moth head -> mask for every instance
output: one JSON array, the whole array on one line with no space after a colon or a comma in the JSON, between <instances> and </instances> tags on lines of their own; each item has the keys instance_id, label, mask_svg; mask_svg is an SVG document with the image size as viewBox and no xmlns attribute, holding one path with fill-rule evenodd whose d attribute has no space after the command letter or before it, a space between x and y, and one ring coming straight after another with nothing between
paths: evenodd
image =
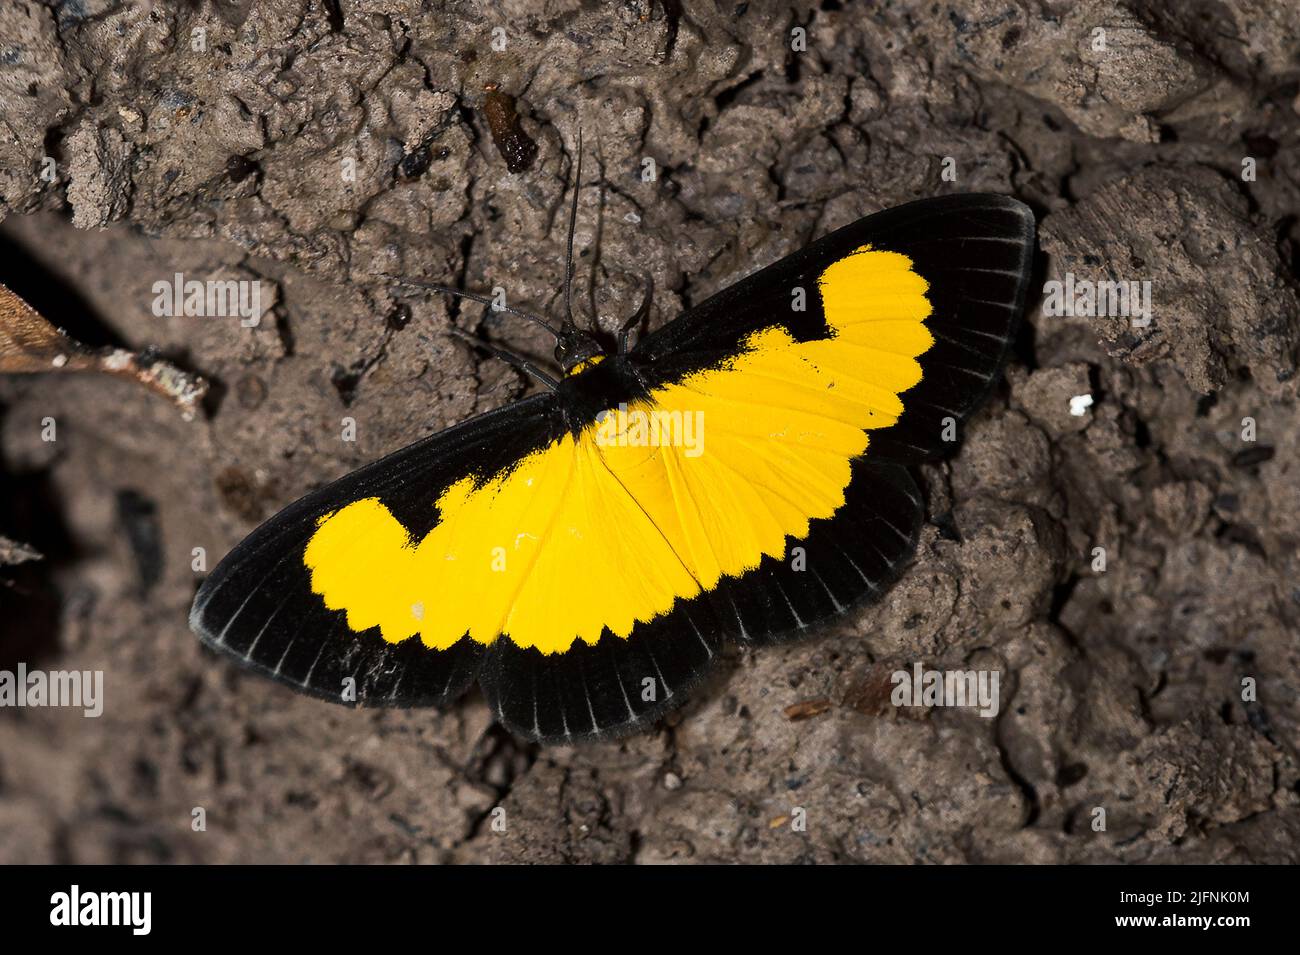
<instances>
[{"instance_id":1,"label":"moth head","mask_svg":"<svg viewBox=\"0 0 1300 955\"><path fill-rule=\"evenodd\" d=\"M574 369L596 357L605 355L605 351L595 336L567 320L561 327L557 336L555 351L555 358L563 370L567 376Z\"/></svg>"}]
</instances>

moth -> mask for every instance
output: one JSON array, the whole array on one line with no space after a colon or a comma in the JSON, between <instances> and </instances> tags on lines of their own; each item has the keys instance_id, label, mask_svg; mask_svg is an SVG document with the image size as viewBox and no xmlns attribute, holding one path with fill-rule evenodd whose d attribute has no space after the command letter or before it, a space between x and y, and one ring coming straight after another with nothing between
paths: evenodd
<instances>
[{"instance_id":1,"label":"moth","mask_svg":"<svg viewBox=\"0 0 1300 955\"><path fill-rule=\"evenodd\" d=\"M445 706L479 683L497 720L517 736L549 744L634 732L683 702L731 641L755 647L796 639L887 591L914 554L925 508L911 469L937 456L999 377L1024 305L1035 245L1035 218L1024 204L1000 195L968 194L919 200L860 219L725 289L629 346L631 320L610 346L574 320L571 305L573 225L571 217L563 321L526 316L554 333L558 377L500 349L492 350L542 381L544 391L417 441L296 501L256 529L221 562L197 592L189 622L205 644L282 683L321 699L357 706Z\"/></svg>"}]
</instances>

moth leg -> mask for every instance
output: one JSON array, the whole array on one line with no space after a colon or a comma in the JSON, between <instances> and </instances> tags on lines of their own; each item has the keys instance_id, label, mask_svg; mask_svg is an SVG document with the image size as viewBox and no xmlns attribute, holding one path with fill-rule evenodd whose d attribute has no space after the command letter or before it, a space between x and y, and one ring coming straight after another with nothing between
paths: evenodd
<instances>
[{"instance_id":1,"label":"moth leg","mask_svg":"<svg viewBox=\"0 0 1300 955\"><path fill-rule=\"evenodd\" d=\"M504 361L519 370L531 376L554 391L559 385L558 380L543 371L530 361L509 351L477 338L458 328L451 327L450 334L472 346L488 352L497 358Z\"/></svg>"},{"instance_id":2,"label":"moth leg","mask_svg":"<svg viewBox=\"0 0 1300 955\"><path fill-rule=\"evenodd\" d=\"M504 312L524 319L545 329L554 337L558 335L558 331L545 319L500 303L486 295L435 283L384 274L385 278L390 278L401 284L447 294L492 307L494 311Z\"/></svg>"},{"instance_id":3,"label":"moth leg","mask_svg":"<svg viewBox=\"0 0 1300 955\"><path fill-rule=\"evenodd\" d=\"M621 326L618 338L618 354L622 355L628 352L628 339L632 330L641 324L647 315L653 296L653 276L648 272L643 272L642 275L646 290L642 301L636 312Z\"/></svg>"}]
</instances>

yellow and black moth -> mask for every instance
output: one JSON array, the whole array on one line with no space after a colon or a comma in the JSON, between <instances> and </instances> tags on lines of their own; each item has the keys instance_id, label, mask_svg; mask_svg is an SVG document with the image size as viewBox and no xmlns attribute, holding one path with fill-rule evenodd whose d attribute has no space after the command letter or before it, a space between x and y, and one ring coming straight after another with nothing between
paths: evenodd
<instances>
[{"instance_id":1,"label":"yellow and black moth","mask_svg":"<svg viewBox=\"0 0 1300 955\"><path fill-rule=\"evenodd\" d=\"M247 536L202 584L190 623L205 643L302 692L336 702L400 707L447 704L479 682L498 720L517 735L550 743L629 732L681 703L730 640L754 646L789 640L885 591L913 555L923 515L923 501L909 469L941 453L948 432L977 406L1002 370L1024 303L1036 236L1029 208L1005 196L974 194L919 200L856 221L722 291L627 348L627 329L609 352L567 315L557 333L558 380L528 366L550 390L429 436L300 499ZM703 424L692 442L660 440L692 420Z\"/></svg>"}]
</instances>

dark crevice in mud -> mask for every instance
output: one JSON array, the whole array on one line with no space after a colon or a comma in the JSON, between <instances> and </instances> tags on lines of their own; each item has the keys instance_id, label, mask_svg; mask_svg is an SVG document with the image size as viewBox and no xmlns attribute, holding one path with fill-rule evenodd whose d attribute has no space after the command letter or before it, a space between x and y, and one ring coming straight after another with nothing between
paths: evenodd
<instances>
[{"instance_id":1,"label":"dark crevice in mud","mask_svg":"<svg viewBox=\"0 0 1300 955\"><path fill-rule=\"evenodd\" d=\"M340 33L344 32L345 26L345 18L341 0L322 0L331 33Z\"/></svg>"},{"instance_id":2,"label":"dark crevice in mud","mask_svg":"<svg viewBox=\"0 0 1300 955\"><path fill-rule=\"evenodd\" d=\"M1152 693L1162 690L1167 682L1167 673L1162 670L1157 675L1157 680L1151 692L1144 687L1136 684L1131 684L1131 690L1137 695L1139 713L1146 726L1153 729L1159 725L1159 721L1154 714L1151 705Z\"/></svg>"},{"instance_id":3,"label":"dark crevice in mud","mask_svg":"<svg viewBox=\"0 0 1300 955\"><path fill-rule=\"evenodd\" d=\"M959 543L962 541L960 530L957 526L952 509L948 509L929 518L929 522L937 528L941 539Z\"/></svg>"},{"instance_id":4,"label":"dark crevice in mud","mask_svg":"<svg viewBox=\"0 0 1300 955\"><path fill-rule=\"evenodd\" d=\"M465 100L458 98L455 107L455 112L472 145L477 147L482 140L475 119L475 112Z\"/></svg>"},{"instance_id":5,"label":"dark crevice in mud","mask_svg":"<svg viewBox=\"0 0 1300 955\"><path fill-rule=\"evenodd\" d=\"M772 166L767 169L767 175L775 190L775 199L778 204L783 203L787 200L787 191L784 179L781 177L779 169L775 166Z\"/></svg>"},{"instance_id":6,"label":"dark crevice in mud","mask_svg":"<svg viewBox=\"0 0 1300 955\"><path fill-rule=\"evenodd\" d=\"M81 343L91 347L130 348L129 344L109 325L71 283L67 282L21 245L0 232L0 261L5 265L0 280L53 324Z\"/></svg>"},{"instance_id":7,"label":"dark crevice in mud","mask_svg":"<svg viewBox=\"0 0 1300 955\"><path fill-rule=\"evenodd\" d=\"M351 407L356 399L358 389L365 375L384 358L391 338L396 329L386 320L382 337L375 351L372 355L349 366L335 365L330 373L330 380L345 408Z\"/></svg>"},{"instance_id":8,"label":"dark crevice in mud","mask_svg":"<svg viewBox=\"0 0 1300 955\"><path fill-rule=\"evenodd\" d=\"M1037 332L1032 322L1022 320L1012 347L1012 351L1016 361L1031 372L1037 370L1039 366L1037 342ZM1032 265L1032 277L1028 286L1029 290L1025 304L1025 315L1033 314L1043 297L1043 289L1050 272L1048 258L1041 248L1036 251ZM1039 218L1036 210L1035 217Z\"/></svg>"},{"instance_id":9,"label":"dark crevice in mud","mask_svg":"<svg viewBox=\"0 0 1300 955\"><path fill-rule=\"evenodd\" d=\"M999 720L994 735L1000 763L1003 770L1012 783L1019 789L1025 802L1025 813L1021 828L1032 828L1041 815L1041 803L1036 787L1013 764L1006 746L1001 737L1001 729L1005 714Z\"/></svg>"},{"instance_id":10,"label":"dark crevice in mud","mask_svg":"<svg viewBox=\"0 0 1300 955\"><path fill-rule=\"evenodd\" d=\"M64 153L63 148L65 132L63 126L56 126L46 129L43 139L43 148L44 156L54 159L56 163L56 170L62 170L64 163ZM62 172L57 173L62 176Z\"/></svg>"},{"instance_id":11,"label":"dark crevice in mud","mask_svg":"<svg viewBox=\"0 0 1300 955\"><path fill-rule=\"evenodd\" d=\"M163 538L156 502L134 488L125 488L118 491L115 497L118 522L123 531L135 563L139 596L142 600L147 598L161 578L164 568Z\"/></svg>"},{"instance_id":12,"label":"dark crevice in mud","mask_svg":"<svg viewBox=\"0 0 1300 955\"><path fill-rule=\"evenodd\" d=\"M9 622L22 621L21 627L5 626L0 641L0 670L12 671L18 662L33 666L59 655L64 596L55 582L55 573L75 564L84 554L64 516L66 507L48 469L15 472L8 463L0 459L0 534L35 551L39 558L12 565L0 565L0 616ZM0 404L0 426L10 410Z\"/></svg>"},{"instance_id":13,"label":"dark crevice in mud","mask_svg":"<svg viewBox=\"0 0 1300 955\"><path fill-rule=\"evenodd\" d=\"M475 242L475 236L473 232L466 232L460 238L458 245L459 260L454 279L454 287L461 289L466 289ZM464 300L458 296L450 295L445 295L448 325L454 328L459 326Z\"/></svg>"},{"instance_id":14,"label":"dark crevice in mud","mask_svg":"<svg viewBox=\"0 0 1300 955\"><path fill-rule=\"evenodd\" d=\"M1144 419L1140 417L1129 408L1129 415L1132 427L1133 440L1136 447L1141 450L1151 449L1152 445L1151 433L1149 427Z\"/></svg>"},{"instance_id":15,"label":"dark crevice in mud","mask_svg":"<svg viewBox=\"0 0 1300 955\"><path fill-rule=\"evenodd\" d=\"M1267 559L1267 553L1255 530L1245 525L1228 522L1220 522L1218 527L1214 534L1215 539L1223 543L1240 546L1252 554L1262 559Z\"/></svg>"},{"instance_id":16,"label":"dark crevice in mud","mask_svg":"<svg viewBox=\"0 0 1300 955\"><path fill-rule=\"evenodd\" d=\"M665 38L662 57L665 61L670 60L675 49L678 37L680 22L683 17L683 0L657 0L663 9L666 22ZM649 0L652 6L655 0Z\"/></svg>"},{"instance_id":17,"label":"dark crevice in mud","mask_svg":"<svg viewBox=\"0 0 1300 955\"><path fill-rule=\"evenodd\" d=\"M1053 587L1050 604L1047 614L1047 621L1057 627L1076 651L1080 653L1084 653L1082 645L1072 630L1063 623L1061 617L1068 603L1073 597L1082 578L1078 573L1070 573L1065 580L1058 583Z\"/></svg>"},{"instance_id":18,"label":"dark crevice in mud","mask_svg":"<svg viewBox=\"0 0 1300 955\"><path fill-rule=\"evenodd\" d=\"M1257 465L1273 460L1276 452L1274 446L1263 444L1249 448L1243 449L1234 453L1229 464L1235 468L1249 471L1258 475Z\"/></svg>"},{"instance_id":19,"label":"dark crevice in mud","mask_svg":"<svg viewBox=\"0 0 1300 955\"><path fill-rule=\"evenodd\" d=\"M1279 219L1275 228L1276 241L1280 259L1285 267L1288 280L1294 285L1300 285L1300 216L1286 215Z\"/></svg>"},{"instance_id":20,"label":"dark crevice in mud","mask_svg":"<svg viewBox=\"0 0 1300 955\"><path fill-rule=\"evenodd\" d=\"M764 75L762 71L754 71L745 76L733 85L722 90L713 97L715 115L720 115L728 108L737 101L740 96L748 89L756 85L762 80ZM708 126L707 122L702 132L706 130Z\"/></svg>"},{"instance_id":21,"label":"dark crevice in mud","mask_svg":"<svg viewBox=\"0 0 1300 955\"><path fill-rule=\"evenodd\" d=\"M1262 700L1245 707L1245 712L1247 723L1251 728L1262 735L1271 743L1275 745L1280 745L1270 721L1268 711Z\"/></svg>"},{"instance_id":22,"label":"dark crevice in mud","mask_svg":"<svg viewBox=\"0 0 1300 955\"><path fill-rule=\"evenodd\" d=\"M1067 788L1083 780L1088 772L1088 767L1085 763L1077 761L1059 763L1055 779L1056 785L1062 789Z\"/></svg>"},{"instance_id":23,"label":"dark crevice in mud","mask_svg":"<svg viewBox=\"0 0 1300 955\"><path fill-rule=\"evenodd\" d=\"M1149 699L1153 700L1159 697L1169 685L1168 672L1162 669L1157 675L1156 682L1149 695Z\"/></svg>"},{"instance_id":24,"label":"dark crevice in mud","mask_svg":"<svg viewBox=\"0 0 1300 955\"><path fill-rule=\"evenodd\" d=\"M1227 169L1215 165L1210 167L1220 176L1225 183L1245 200L1249 214L1253 217L1257 217L1263 213L1251 183L1243 180L1240 167Z\"/></svg>"},{"instance_id":25,"label":"dark crevice in mud","mask_svg":"<svg viewBox=\"0 0 1300 955\"><path fill-rule=\"evenodd\" d=\"M1032 372L1038 368L1036 341L1037 333L1032 324L1026 321L1021 323L1011 346L1011 355L1017 364Z\"/></svg>"},{"instance_id":26,"label":"dark crevice in mud","mask_svg":"<svg viewBox=\"0 0 1300 955\"><path fill-rule=\"evenodd\" d=\"M1099 406L1106 402L1110 396L1103 379L1101 367L1097 363L1089 362L1087 368L1089 393L1093 396L1093 406Z\"/></svg>"},{"instance_id":27,"label":"dark crevice in mud","mask_svg":"<svg viewBox=\"0 0 1300 955\"><path fill-rule=\"evenodd\" d=\"M510 794L515 782L526 774L537 760L541 750L539 744L519 741L498 724L493 723L476 744L464 772L467 779L490 788L496 795L495 803L471 820L466 841L471 841L491 826L495 812Z\"/></svg>"},{"instance_id":28,"label":"dark crevice in mud","mask_svg":"<svg viewBox=\"0 0 1300 955\"><path fill-rule=\"evenodd\" d=\"M296 340L287 309L278 306L272 313L275 331L278 338L285 358L292 357L295 353Z\"/></svg>"},{"instance_id":29,"label":"dark crevice in mud","mask_svg":"<svg viewBox=\"0 0 1300 955\"><path fill-rule=\"evenodd\" d=\"M205 419L209 421L215 419L229 390L229 386L223 378L210 374L205 374L204 379L208 385L208 389L201 403L201 409Z\"/></svg>"}]
</instances>

